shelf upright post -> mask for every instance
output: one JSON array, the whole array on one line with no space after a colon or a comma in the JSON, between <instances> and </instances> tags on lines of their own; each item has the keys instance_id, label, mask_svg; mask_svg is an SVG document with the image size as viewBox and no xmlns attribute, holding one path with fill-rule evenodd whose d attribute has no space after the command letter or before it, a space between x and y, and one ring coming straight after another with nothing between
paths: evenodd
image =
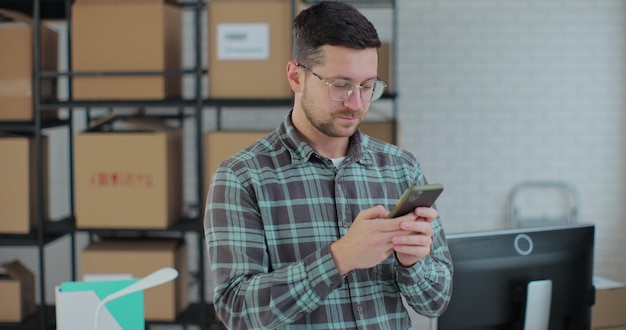
<instances>
[{"instance_id":1,"label":"shelf upright post","mask_svg":"<svg viewBox=\"0 0 626 330\"><path fill-rule=\"evenodd\" d=\"M33 67L32 82L32 91L33 109L35 140L35 151L36 187L36 198L38 207L36 208L37 228L37 240L39 272L39 284L40 302L37 308L39 319L40 329L45 330L47 326L46 298L45 281L45 235L44 193L42 188L43 178L43 172L42 139L41 133L42 123L40 104L40 97L41 43L40 0L33 0L33 14L32 46L33 52L32 63Z\"/></svg>"},{"instance_id":2,"label":"shelf upright post","mask_svg":"<svg viewBox=\"0 0 626 330\"><path fill-rule=\"evenodd\" d=\"M67 108L68 116L68 146L69 188L69 210L71 222L70 247L71 280L75 282L77 278L76 261L76 250L75 215L74 168L74 122L73 109L70 107ZM71 33L72 29L71 10L72 0L65 0L66 33L67 47L67 72L72 73L72 42ZM67 74L67 100L72 102L73 98L72 92L73 86L73 74Z\"/></svg>"},{"instance_id":3,"label":"shelf upright post","mask_svg":"<svg viewBox=\"0 0 626 330\"><path fill-rule=\"evenodd\" d=\"M397 82L398 72L397 66L398 52L398 20L397 5L396 0L391 0L392 12L392 62L393 64L391 69L392 71L392 85L394 89L395 96L392 102L392 135L393 143L397 145L399 143L398 134L398 112L397 92L398 86Z\"/></svg>"},{"instance_id":4,"label":"shelf upright post","mask_svg":"<svg viewBox=\"0 0 626 330\"><path fill-rule=\"evenodd\" d=\"M202 220L204 212L203 202L204 190L203 143L202 135L203 119L202 113L203 109L202 76L203 75L202 64L202 14L205 6L203 0L196 0L194 9L195 39L194 45L195 57L195 105L194 110L196 137L196 166L197 182L196 186L197 190L197 216ZM203 229L197 233L198 251L199 260L198 267L198 291L201 308L201 315L200 320L201 324L201 329L207 329L208 325L208 320L206 304L205 281L205 270L204 233Z\"/></svg>"}]
</instances>

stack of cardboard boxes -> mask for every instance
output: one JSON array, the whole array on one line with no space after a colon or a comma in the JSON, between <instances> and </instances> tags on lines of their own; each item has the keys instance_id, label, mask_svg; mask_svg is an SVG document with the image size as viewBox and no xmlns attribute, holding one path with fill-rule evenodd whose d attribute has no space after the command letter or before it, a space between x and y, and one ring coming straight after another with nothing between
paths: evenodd
<instances>
[{"instance_id":1,"label":"stack of cardboard boxes","mask_svg":"<svg viewBox=\"0 0 626 330\"><path fill-rule=\"evenodd\" d=\"M37 212L41 211L47 216L47 140L42 137L42 157L41 164L44 177L41 185L37 185L35 142L33 133L11 134L0 132L0 154L2 158L0 165L0 233L27 234L37 227ZM26 15L12 10L0 9L0 44L3 50L0 54L0 121L13 122L25 122L34 120L33 106L33 63L33 20ZM45 24L41 24L40 37L41 60L38 64L41 70L57 70L57 34ZM41 100L53 100L56 96L56 82L50 79L41 79ZM54 119L57 115L56 111L42 112L42 120ZM39 205L36 199L38 190L43 191L43 205Z\"/></svg>"},{"instance_id":2,"label":"stack of cardboard boxes","mask_svg":"<svg viewBox=\"0 0 626 330\"><path fill-rule=\"evenodd\" d=\"M145 119L123 119L114 117L97 123L76 137L75 163L76 203L76 226L80 229L114 229L143 230L166 229L182 217L182 137L180 129L167 126L158 121ZM183 239L157 238L129 238L114 240L108 239L92 242L81 254L81 276L100 274L129 274L134 278L143 277L156 270L165 267L172 267L178 270L180 275L174 282L145 291L145 316L147 320L172 321L188 306L187 291L188 278L187 263L187 247ZM113 130L103 130L107 126L112 126Z\"/></svg>"},{"instance_id":3,"label":"stack of cardboard boxes","mask_svg":"<svg viewBox=\"0 0 626 330\"><path fill-rule=\"evenodd\" d=\"M296 14L307 7L306 2L283 0L212 0L208 4L209 38L209 96L213 98L292 98L292 92L285 76L286 65L291 59L291 34L292 14ZM223 131L205 133L205 193L209 187L212 177L220 162L268 133L268 132ZM365 122L361 127L364 132L384 141L395 143L395 128L393 122ZM393 72L393 54L391 44L386 43L380 49L379 70L381 78L392 88Z\"/></svg>"},{"instance_id":4,"label":"stack of cardboard boxes","mask_svg":"<svg viewBox=\"0 0 626 330\"><path fill-rule=\"evenodd\" d=\"M167 229L182 217L182 131L156 120L107 118L92 125L76 136L75 159L76 224L79 229L101 229L156 230ZM77 0L72 7L72 65L74 71L91 73L100 72L119 74L108 76L90 75L74 77L73 98L77 100L155 100L181 97L182 43L182 9L176 5L177 1L147 0L118 1L114 0ZM173 267L179 271L179 277L173 282L146 290L145 295L145 316L146 320L173 321L188 305L188 293L187 247L183 239L159 238L128 238L115 240L104 239L90 243L81 254L81 276L95 275L104 276L124 274L136 278L142 277L162 267ZM166 75L153 74L164 71L174 72Z\"/></svg>"},{"instance_id":5,"label":"stack of cardboard boxes","mask_svg":"<svg viewBox=\"0 0 626 330\"><path fill-rule=\"evenodd\" d=\"M166 230L182 217L182 179L183 143L181 130L147 119L124 120L117 118L96 123L77 135L74 149L76 226L82 229ZM182 94L182 11L176 0L75 0L72 6L71 52L72 70L78 74L73 77L72 96L73 100L139 100L180 99ZM291 18L306 6L302 2L287 0L213 0L208 3L207 12L209 21L208 94L210 98L291 98L292 94L284 73L287 62L291 59ZM118 241L101 240L91 243L81 254L81 275L109 273L129 273L134 277L141 277L161 267L175 267L181 275L174 283L146 291L146 319L172 321L187 305L187 246L181 239L132 239ZM32 136L1 134L0 139L0 211L0 232L29 233L35 226L35 212L39 206L47 216L47 193L44 193L44 206L35 201L37 188L47 191L47 138L42 140L44 182L38 186L34 165L37 157ZM10 45L12 52L0 52L0 121L33 121L32 20L25 15L0 9L0 45ZM205 181L202 189L206 192L213 173L221 161L260 138L269 132L210 132L205 135ZM57 71L57 34L43 24L41 32L41 71ZM364 125L364 131L384 140L393 141L391 123L369 123ZM55 100L57 91L55 79L42 79L41 101ZM58 118L57 111L42 112L42 119Z\"/></svg>"},{"instance_id":6,"label":"stack of cardboard boxes","mask_svg":"<svg viewBox=\"0 0 626 330\"><path fill-rule=\"evenodd\" d=\"M118 72L121 76L78 76L73 81L73 98L77 100L153 99L176 98L181 96L181 74L165 75L130 75L129 73L172 71L181 71L182 67L182 9L174 4L178 2L174 0L129 0L125 1L111 0L76 0L72 7L72 66L74 71L94 73L98 72L113 73Z\"/></svg>"},{"instance_id":7,"label":"stack of cardboard boxes","mask_svg":"<svg viewBox=\"0 0 626 330\"><path fill-rule=\"evenodd\" d=\"M213 0L208 3L209 41L209 97L217 98L290 98L292 94L284 73L291 54L291 25L292 9L292 1L282 0Z\"/></svg>"},{"instance_id":8,"label":"stack of cardboard boxes","mask_svg":"<svg viewBox=\"0 0 626 330\"><path fill-rule=\"evenodd\" d=\"M32 121L34 117L33 112L33 79L34 74L33 61L34 56L33 45L33 22L31 18L21 13L0 8L0 44L3 50L0 54L0 121ZM40 59L39 66L42 71L57 70L58 38L57 33L45 24L41 24L40 35ZM56 79L40 79L40 96L42 101L50 101L56 99ZM40 114L44 120L57 118L57 111L47 111Z\"/></svg>"},{"instance_id":9,"label":"stack of cardboard boxes","mask_svg":"<svg viewBox=\"0 0 626 330\"><path fill-rule=\"evenodd\" d=\"M38 212L42 213L45 221L48 211L48 142L45 136L40 137L41 148L38 160L35 136L32 132L14 133L0 133L0 234L16 234L21 235L32 234L39 224ZM0 122L28 122L34 120L33 88L34 84L33 23L32 19L26 15L12 10L0 9L0 89ZM15 260L0 265L0 322L21 322L36 313L35 292L35 279L33 273L19 261ZM41 24L40 37L41 61L37 63L40 70L57 70L57 34L45 24ZM40 98L45 101L54 100L56 96L56 82L52 79L40 79ZM40 118L44 121L57 118L56 111L42 112ZM41 183L37 181L38 174L36 165L39 159L42 174ZM42 193L43 201L37 201L38 193Z\"/></svg>"},{"instance_id":10,"label":"stack of cardboard boxes","mask_svg":"<svg viewBox=\"0 0 626 330\"><path fill-rule=\"evenodd\" d=\"M0 233L21 234L28 234L38 226L38 212L42 212L47 221L48 209L48 164L47 139L42 137L42 161L43 173L42 182L37 183L35 139L31 136L7 134L0 133L0 154L2 158L0 162ZM37 195L40 190L43 197L43 205L38 204Z\"/></svg>"},{"instance_id":11,"label":"stack of cardboard boxes","mask_svg":"<svg viewBox=\"0 0 626 330\"><path fill-rule=\"evenodd\" d=\"M621 282L598 276L594 276L594 285L596 289L595 303L593 307L592 316L592 328L595 330L603 329L604 330L622 330L626 329L626 286Z\"/></svg>"},{"instance_id":12,"label":"stack of cardboard boxes","mask_svg":"<svg viewBox=\"0 0 626 330\"><path fill-rule=\"evenodd\" d=\"M86 275L99 276L112 274L119 275L128 275L133 278L141 278L159 269L167 267L175 268L180 274L175 280L146 290L144 294L144 315L146 320L161 321L174 321L179 314L188 307L188 285L189 281L187 255L187 246L182 239L155 238L151 239L115 240L111 239L92 243L81 253L81 274Z\"/></svg>"},{"instance_id":13,"label":"stack of cardboard boxes","mask_svg":"<svg viewBox=\"0 0 626 330\"><path fill-rule=\"evenodd\" d=\"M181 130L166 125L157 120L112 118L113 130L104 130L108 125L104 123L95 124L76 137L75 159L76 225L82 229L104 228L133 229L166 229L172 224L180 219L182 211L182 156L183 144Z\"/></svg>"},{"instance_id":14,"label":"stack of cardboard boxes","mask_svg":"<svg viewBox=\"0 0 626 330\"><path fill-rule=\"evenodd\" d=\"M0 322L21 322L35 313L36 309L35 296L35 279L33 273L18 260L16 260L0 265L0 293L2 293L2 299L0 299Z\"/></svg>"}]
</instances>

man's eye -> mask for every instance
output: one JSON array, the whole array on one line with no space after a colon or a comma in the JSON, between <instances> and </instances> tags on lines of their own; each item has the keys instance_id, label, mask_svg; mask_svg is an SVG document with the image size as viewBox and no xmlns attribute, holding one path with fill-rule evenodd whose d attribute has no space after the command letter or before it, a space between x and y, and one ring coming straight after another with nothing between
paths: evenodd
<instances>
[{"instance_id":1,"label":"man's eye","mask_svg":"<svg viewBox=\"0 0 626 330\"><path fill-rule=\"evenodd\" d=\"M345 81L336 81L332 83L333 87L340 89L350 89L352 85L352 83Z\"/></svg>"},{"instance_id":2,"label":"man's eye","mask_svg":"<svg viewBox=\"0 0 626 330\"><path fill-rule=\"evenodd\" d=\"M371 83L366 83L362 85L362 89L365 90L370 90L374 89L375 84L373 82Z\"/></svg>"}]
</instances>

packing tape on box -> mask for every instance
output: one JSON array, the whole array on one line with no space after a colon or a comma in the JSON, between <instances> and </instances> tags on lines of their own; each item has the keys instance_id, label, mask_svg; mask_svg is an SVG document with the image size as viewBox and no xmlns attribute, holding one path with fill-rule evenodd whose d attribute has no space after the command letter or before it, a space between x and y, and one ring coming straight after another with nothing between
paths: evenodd
<instances>
[{"instance_id":1,"label":"packing tape on box","mask_svg":"<svg viewBox=\"0 0 626 330\"><path fill-rule=\"evenodd\" d=\"M13 97L17 96L22 97L22 96L31 98L32 92L32 85L30 79L0 79L0 97Z\"/></svg>"}]
</instances>

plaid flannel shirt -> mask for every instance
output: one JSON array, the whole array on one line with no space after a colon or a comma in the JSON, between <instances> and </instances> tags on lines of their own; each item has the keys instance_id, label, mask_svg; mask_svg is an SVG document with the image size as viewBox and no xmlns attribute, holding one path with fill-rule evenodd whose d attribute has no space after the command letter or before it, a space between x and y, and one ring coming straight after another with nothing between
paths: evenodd
<instances>
[{"instance_id":1,"label":"plaid flannel shirt","mask_svg":"<svg viewBox=\"0 0 626 330\"><path fill-rule=\"evenodd\" d=\"M342 277L339 273L330 252L329 245L347 233L352 221L361 210L381 204L390 209L407 187L425 182L421 169L413 155L393 145L381 142L359 132L351 137L348 155L338 169L328 159L315 152L296 131L288 114L278 129L221 163L212 180L205 215L205 236L215 288L214 296L215 308L227 326L232 329L411 329L411 322L400 296L418 313L431 317L439 315L449 303L452 286L452 262L439 217L433 223L434 233L431 254L411 267L402 267L393 256L372 268L353 271Z\"/></svg>"}]
</instances>

